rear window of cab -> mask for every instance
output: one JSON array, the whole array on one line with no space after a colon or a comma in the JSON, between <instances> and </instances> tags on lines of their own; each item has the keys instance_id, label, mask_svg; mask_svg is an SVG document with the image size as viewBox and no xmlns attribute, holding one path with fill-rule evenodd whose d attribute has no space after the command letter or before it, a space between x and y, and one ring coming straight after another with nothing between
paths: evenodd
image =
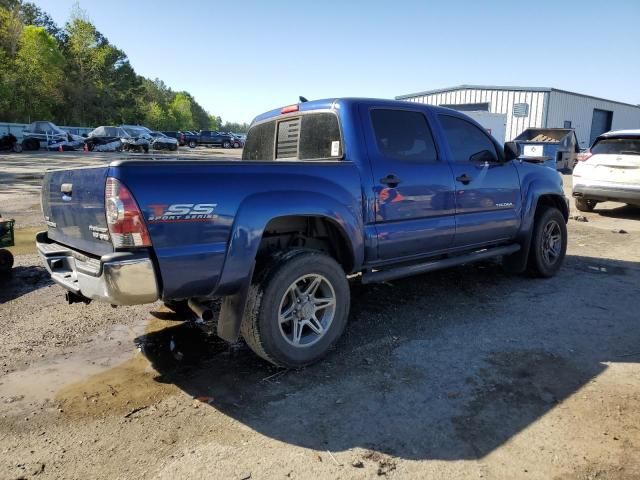
<instances>
[{"instance_id":1,"label":"rear window of cab","mask_svg":"<svg viewBox=\"0 0 640 480\"><path fill-rule=\"evenodd\" d=\"M251 127L247 135L242 157L243 160L263 161L282 160L300 160L304 161L323 160L337 160L342 158L342 142L338 119L334 113L328 112L320 112L318 113L308 113L287 117L280 117Z\"/></svg>"}]
</instances>

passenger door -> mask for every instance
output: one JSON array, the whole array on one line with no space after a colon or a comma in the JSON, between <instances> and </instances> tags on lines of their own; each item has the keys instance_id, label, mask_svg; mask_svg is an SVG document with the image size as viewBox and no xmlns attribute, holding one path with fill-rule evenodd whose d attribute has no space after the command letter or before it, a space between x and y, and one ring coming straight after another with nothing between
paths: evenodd
<instances>
[{"instance_id":1,"label":"passenger door","mask_svg":"<svg viewBox=\"0 0 640 480\"><path fill-rule=\"evenodd\" d=\"M386 262L424 255L444 250L451 246L455 230L452 172L447 162L439 155L426 114L418 109L362 106L360 113L365 134L373 181L372 188L365 193L374 212L378 246L378 261Z\"/></svg>"},{"instance_id":2,"label":"passenger door","mask_svg":"<svg viewBox=\"0 0 640 480\"><path fill-rule=\"evenodd\" d=\"M520 226L521 198L519 177L513 162L502 162L494 143L489 134L472 122L456 116L439 114L438 118L448 147L448 155L455 181L456 232L454 246L461 247L487 244L504 241L514 238Z\"/></svg>"}]
</instances>

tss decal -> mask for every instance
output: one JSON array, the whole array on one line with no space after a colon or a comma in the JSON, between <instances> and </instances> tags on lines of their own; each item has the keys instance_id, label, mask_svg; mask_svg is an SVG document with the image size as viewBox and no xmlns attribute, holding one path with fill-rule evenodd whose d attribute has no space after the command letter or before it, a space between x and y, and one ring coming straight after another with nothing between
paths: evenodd
<instances>
[{"instance_id":1,"label":"tss decal","mask_svg":"<svg viewBox=\"0 0 640 480\"><path fill-rule=\"evenodd\" d=\"M148 221L152 223L158 223L206 221L215 219L217 216L214 211L218 204L202 203L197 204L187 203L182 204L173 204L169 205L161 204L155 204L147 206L151 212Z\"/></svg>"}]
</instances>

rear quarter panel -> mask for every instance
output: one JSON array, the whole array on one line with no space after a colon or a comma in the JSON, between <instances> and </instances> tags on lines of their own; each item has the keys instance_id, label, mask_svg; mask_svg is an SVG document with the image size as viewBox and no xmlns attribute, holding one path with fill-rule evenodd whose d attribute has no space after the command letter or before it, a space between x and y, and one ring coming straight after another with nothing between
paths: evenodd
<instances>
[{"instance_id":1,"label":"rear quarter panel","mask_svg":"<svg viewBox=\"0 0 640 480\"><path fill-rule=\"evenodd\" d=\"M143 162L112 167L111 175L120 179L132 192L146 220L161 277L163 299L174 299L232 294L250 274L264 228L272 218L287 215L326 215L345 230L353 249L355 258L362 260L362 210L359 173L351 162L242 162L238 161L204 162L166 162L158 161L153 164ZM175 218L157 220L159 212L182 211L188 206L213 205L213 219L190 219L180 215Z\"/></svg>"}]
</instances>

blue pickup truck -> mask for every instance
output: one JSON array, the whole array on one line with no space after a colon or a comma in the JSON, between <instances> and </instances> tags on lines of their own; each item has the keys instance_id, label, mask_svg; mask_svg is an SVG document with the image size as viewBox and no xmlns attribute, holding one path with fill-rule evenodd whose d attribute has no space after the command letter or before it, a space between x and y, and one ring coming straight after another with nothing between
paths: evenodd
<instances>
[{"instance_id":1,"label":"blue pickup truck","mask_svg":"<svg viewBox=\"0 0 640 480\"><path fill-rule=\"evenodd\" d=\"M499 144L477 123L455 110L399 101L345 98L305 102L258 115L248 133L242 159L205 160L136 158L116 160L105 166L49 171L43 180L42 201L47 230L36 235L38 251L53 280L66 289L69 303L98 300L117 305L150 303L160 299L175 309L189 308L204 318L211 319L210 301L223 298L217 322L217 335L231 343L241 336L258 355L277 365L297 368L321 359L344 332L350 309L349 277L366 285L499 256L508 272L528 272L541 277L554 276L566 255L568 207L558 172L517 159L517 146Z\"/></svg>"}]
</instances>

